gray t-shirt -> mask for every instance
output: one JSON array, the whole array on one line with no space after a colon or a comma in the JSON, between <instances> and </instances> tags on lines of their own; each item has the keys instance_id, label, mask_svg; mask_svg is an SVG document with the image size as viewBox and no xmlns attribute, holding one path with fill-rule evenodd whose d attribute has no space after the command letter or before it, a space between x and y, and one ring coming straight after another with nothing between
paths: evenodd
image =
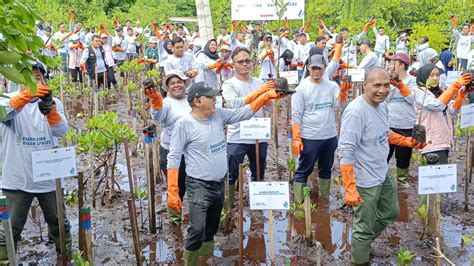
<instances>
[{"instance_id":1,"label":"gray t-shirt","mask_svg":"<svg viewBox=\"0 0 474 266\"><path fill-rule=\"evenodd\" d=\"M409 95L405 97L402 96L398 88L391 86L391 90L386 100L388 104L389 116L389 122L390 128L405 129L409 129L413 128L417 118L417 113L414 107L414 91L418 89L418 87L416 84L416 80L412 75L408 75L401 81L412 91Z\"/></svg>"},{"instance_id":2,"label":"gray t-shirt","mask_svg":"<svg viewBox=\"0 0 474 266\"><path fill-rule=\"evenodd\" d=\"M171 137L170 150L168 156L168 169L178 169L180 164L182 154L184 154L186 162L186 172L188 176L198 179L209 181L218 181L223 179L227 172L227 147L226 138L224 132L224 125L234 123L251 118L255 114L248 104L244 107L236 109L225 109L217 107L216 112L208 119L204 121L196 119L192 114L188 114L179 119L175 124Z\"/></svg>"},{"instance_id":3,"label":"gray t-shirt","mask_svg":"<svg viewBox=\"0 0 474 266\"><path fill-rule=\"evenodd\" d=\"M388 169L387 158L389 151L388 137L389 133L388 108L386 103L384 102L375 107L371 105L364 99L364 95L361 95L351 102L344 111L342 118L338 149L339 149L340 164L354 164L354 170L357 186L365 188L377 186L384 182Z\"/></svg>"},{"instance_id":4,"label":"gray t-shirt","mask_svg":"<svg viewBox=\"0 0 474 266\"><path fill-rule=\"evenodd\" d=\"M185 52L182 57L177 57L173 54L168 56L164 64L164 68L165 74L169 73L169 71L174 70L180 70L184 73L185 73L192 70L198 70L194 55Z\"/></svg>"},{"instance_id":5,"label":"gray t-shirt","mask_svg":"<svg viewBox=\"0 0 474 266\"><path fill-rule=\"evenodd\" d=\"M291 97L291 116L292 122L301 126L301 137L305 139L321 140L328 139L335 137L337 134L334 109L339 106L338 96L339 92L339 86L335 82L324 79L319 83L313 83L308 76L300 84L296 89L296 93Z\"/></svg>"}]
</instances>

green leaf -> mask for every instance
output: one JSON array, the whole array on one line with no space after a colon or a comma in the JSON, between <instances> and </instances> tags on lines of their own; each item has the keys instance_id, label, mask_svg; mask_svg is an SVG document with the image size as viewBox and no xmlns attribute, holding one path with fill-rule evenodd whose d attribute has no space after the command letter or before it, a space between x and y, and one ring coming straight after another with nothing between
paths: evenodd
<instances>
[{"instance_id":1,"label":"green leaf","mask_svg":"<svg viewBox=\"0 0 474 266\"><path fill-rule=\"evenodd\" d=\"M20 33L20 31L14 28L9 27L5 27L4 29L3 27L3 31L11 35L19 35Z\"/></svg>"},{"instance_id":2,"label":"green leaf","mask_svg":"<svg viewBox=\"0 0 474 266\"><path fill-rule=\"evenodd\" d=\"M7 114L6 109L4 106L0 106L0 120L4 120L5 119Z\"/></svg>"},{"instance_id":3,"label":"green leaf","mask_svg":"<svg viewBox=\"0 0 474 266\"><path fill-rule=\"evenodd\" d=\"M23 84L25 83L25 79L20 72L16 69L9 67L0 67L0 73L6 77L4 78L6 78L11 81L18 84Z\"/></svg>"},{"instance_id":4,"label":"green leaf","mask_svg":"<svg viewBox=\"0 0 474 266\"><path fill-rule=\"evenodd\" d=\"M3 64L12 64L16 63L21 60L22 56L16 52L12 51L0 51L0 63Z\"/></svg>"}]
</instances>

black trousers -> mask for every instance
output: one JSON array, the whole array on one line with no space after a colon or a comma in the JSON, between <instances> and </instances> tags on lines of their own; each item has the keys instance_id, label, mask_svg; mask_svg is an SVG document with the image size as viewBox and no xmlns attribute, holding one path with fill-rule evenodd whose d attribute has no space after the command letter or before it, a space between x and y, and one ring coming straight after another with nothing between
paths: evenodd
<instances>
[{"instance_id":1,"label":"black trousers","mask_svg":"<svg viewBox=\"0 0 474 266\"><path fill-rule=\"evenodd\" d=\"M182 201L186 192L186 177L187 175L185 171L185 162L184 155L182 155L180 164L179 168L178 181L179 194L181 201ZM166 149L160 145L160 168L161 170L165 175L167 178L167 156L169 152L170 151Z\"/></svg>"}]
</instances>

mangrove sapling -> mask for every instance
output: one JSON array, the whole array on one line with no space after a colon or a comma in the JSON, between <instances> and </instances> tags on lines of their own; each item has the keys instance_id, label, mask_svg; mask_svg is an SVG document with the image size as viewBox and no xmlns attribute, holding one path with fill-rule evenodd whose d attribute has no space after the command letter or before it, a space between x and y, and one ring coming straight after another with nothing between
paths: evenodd
<instances>
[{"instance_id":1,"label":"mangrove sapling","mask_svg":"<svg viewBox=\"0 0 474 266\"><path fill-rule=\"evenodd\" d=\"M417 254L412 253L404 248L403 246L400 246L399 253L398 251L397 259L398 265L402 266L406 266L411 264L413 261L416 255Z\"/></svg>"},{"instance_id":2,"label":"mangrove sapling","mask_svg":"<svg viewBox=\"0 0 474 266\"><path fill-rule=\"evenodd\" d=\"M143 207L143 201L147 199L147 190L142 188L140 187L142 186L137 186L134 193L135 197L135 198L139 200L140 210L141 227L143 230L144 226Z\"/></svg>"}]
</instances>

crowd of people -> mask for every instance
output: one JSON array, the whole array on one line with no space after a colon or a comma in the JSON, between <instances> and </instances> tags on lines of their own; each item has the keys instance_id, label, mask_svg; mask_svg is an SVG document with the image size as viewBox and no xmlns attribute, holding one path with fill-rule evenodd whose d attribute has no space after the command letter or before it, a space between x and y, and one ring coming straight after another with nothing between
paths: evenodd
<instances>
[{"instance_id":1,"label":"crowd of people","mask_svg":"<svg viewBox=\"0 0 474 266\"><path fill-rule=\"evenodd\" d=\"M232 21L230 29L222 25L217 39L201 40L198 31L190 31L184 26L152 22L144 29L138 20L133 28L129 19L123 24L116 20L111 33L104 24L86 29L70 10L69 32L65 23L59 23L57 32L52 34L52 26L38 25L37 33L44 41L43 55L60 56L64 63L62 71L67 72L74 84L83 87L86 74L91 86L117 88L121 77L117 73L117 67L128 61L134 61L148 69L159 69L162 75L161 85L146 81L143 92L149 99L152 118L163 126L160 139L160 168L167 178L167 208L171 222L181 226L182 201L187 199L189 206L189 227L184 248L185 265L196 265L200 256L212 256L214 248L214 236L217 232L224 203L224 180L229 179L229 203L233 205L239 166L248 157L252 180L264 179L267 159L267 142L241 139L239 121L271 115L273 100L289 96L277 87L274 80L281 71L297 71L299 83L291 97L292 153L299 159L293 183L294 202L301 203L308 178L317 164L319 198L329 198L335 153L339 153L341 175L346 192L345 203L354 207L352 239L352 263L368 264L370 256L371 244L387 226L395 221L399 213L397 187L407 187L411 154L415 147L425 156L436 156L438 164L446 164L453 144L453 125L450 116L458 112L471 90L473 62L474 25L462 24L459 32L455 17L450 17L453 33L457 42L454 51L448 47L439 53L429 46L429 36L424 36L412 51L409 45L407 33L401 33L393 43L382 27L377 27L375 19L369 20L358 35L352 35L347 28L327 27L323 19L319 19L318 33L314 36L304 28L290 29L287 24L276 32L265 31L260 23L240 24ZM32 182L31 151L51 148L68 130L61 102L52 96L45 80L53 73L38 63L33 69L38 81L37 95L32 95L27 87L11 92L11 99L2 99L2 105L7 108L7 116L2 122L4 163L1 187L10 204L15 245L20 239L31 201L36 196L39 200L54 239L58 238L56 203L54 182ZM363 94L350 100L353 83L347 73L350 68L364 69ZM416 126L426 128L426 138L421 140L413 135ZM468 71L453 81L448 79L448 73L455 70ZM389 161L394 154L397 162L394 176L389 169ZM0 242L0 260L6 256L5 245ZM338 110L342 113L339 133L336 118ZM12 161L24 161L21 167ZM368 37L371 28L375 37ZM48 140L35 142L27 139ZM218 99L221 94L223 105Z\"/></svg>"}]
</instances>

